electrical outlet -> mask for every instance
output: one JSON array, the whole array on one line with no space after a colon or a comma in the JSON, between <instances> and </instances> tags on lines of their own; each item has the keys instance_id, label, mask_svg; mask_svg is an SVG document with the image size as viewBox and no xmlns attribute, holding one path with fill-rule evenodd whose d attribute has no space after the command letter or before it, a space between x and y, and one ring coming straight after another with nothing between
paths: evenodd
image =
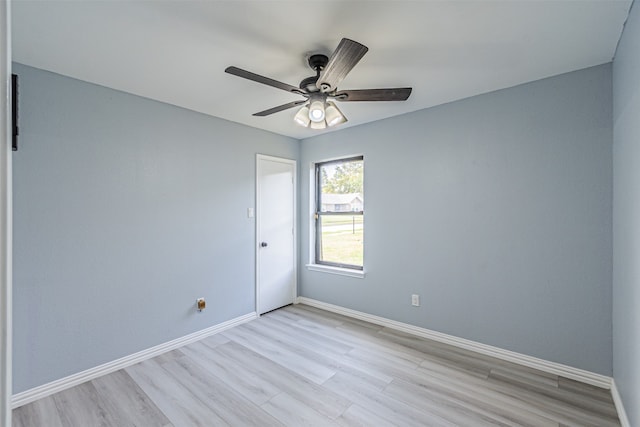
<instances>
[{"instance_id":1,"label":"electrical outlet","mask_svg":"<svg viewBox=\"0 0 640 427\"><path fill-rule=\"evenodd\" d=\"M413 294L411 297L411 302L412 306L420 306L420 298L418 294Z\"/></svg>"}]
</instances>

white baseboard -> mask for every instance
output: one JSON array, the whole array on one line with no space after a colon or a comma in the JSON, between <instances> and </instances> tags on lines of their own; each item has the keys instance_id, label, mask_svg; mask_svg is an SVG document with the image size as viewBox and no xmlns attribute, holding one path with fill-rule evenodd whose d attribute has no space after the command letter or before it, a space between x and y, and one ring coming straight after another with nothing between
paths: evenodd
<instances>
[{"instance_id":1,"label":"white baseboard","mask_svg":"<svg viewBox=\"0 0 640 427\"><path fill-rule=\"evenodd\" d=\"M614 378L611 381L611 387L612 397L616 408L621 425L621 427L632 427L626 413L622 400L618 390Z\"/></svg>"},{"instance_id":2,"label":"white baseboard","mask_svg":"<svg viewBox=\"0 0 640 427\"><path fill-rule=\"evenodd\" d=\"M469 350L482 354L525 366L606 389L612 389L612 378L607 376L561 364L488 345L404 323L365 313L335 305L304 297L298 297L297 302L365 321L400 331Z\"/></svg>"},{"instance_id":3,"label":"white baseboard","mask_svg":"<svg viewBox=\"0 0 640 427\"><path fill-rule=\"evenodd\" d=\"M190 334L141 351L78 373L48 383L13 395L11 403L14 409L37 400L96 378L116 371L191 343L230 328L250 321L258 317L255 311L247 314Z\"/></svg>"}]
</instances>

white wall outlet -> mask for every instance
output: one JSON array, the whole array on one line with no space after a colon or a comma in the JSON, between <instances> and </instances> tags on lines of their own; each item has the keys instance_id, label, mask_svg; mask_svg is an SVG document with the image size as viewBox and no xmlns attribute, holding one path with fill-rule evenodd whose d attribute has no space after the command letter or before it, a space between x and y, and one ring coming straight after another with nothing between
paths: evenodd
<instances>
[{"instance_id":1,"label":"white wall outlet","mask_svg":"<svg viewBox=\"0 0 640 427\"><path fill-rule=\"evenodd\" d=\"M411 302L412 306L420 306L420 298L418 294L412 294L411 298Z\"/></svg>"},{"instance_id":2,"label":"white wall outlet","mask_svg":"<svg viewBox=\"0 0 640 427\"><path fill-rule=\"evenodd\" d=\"M247 209L247 217L249 218L253 218L254 216L254 208L250 208L252 207L248 208Z\"/></svg>"}]
</instances>

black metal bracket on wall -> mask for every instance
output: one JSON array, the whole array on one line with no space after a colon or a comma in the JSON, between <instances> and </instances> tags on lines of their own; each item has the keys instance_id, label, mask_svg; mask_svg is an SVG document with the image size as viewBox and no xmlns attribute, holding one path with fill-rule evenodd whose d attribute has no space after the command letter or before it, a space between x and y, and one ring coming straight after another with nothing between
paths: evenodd
<instances>
[{"instance_id":1,"label":"black metal bracket on wall","mask_svg":"<svg viewBox=\"0 0 640 427\"><path fill-rule=\"evenodd\" d=\"M12 150L17 152L18 148L18 136L19 132L18 121L18 77L16 74L12 74L11 84L12 110Z\"/></svg>"}]
</instances>

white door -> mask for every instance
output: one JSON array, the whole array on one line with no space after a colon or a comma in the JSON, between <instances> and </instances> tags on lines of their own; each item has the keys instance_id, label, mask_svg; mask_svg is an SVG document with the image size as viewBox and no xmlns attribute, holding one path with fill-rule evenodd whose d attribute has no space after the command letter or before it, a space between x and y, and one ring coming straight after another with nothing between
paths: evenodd
<instances>
[{"instance_id":1,"label":"white door","mask_svg":"<svg viewBox=\"0 0 640 427\"><path fill-rule=\"evenodd\" d=\"M257 229L257 242L256 269L257 273L256 306L256 311L260 314L276 309L294 302L296 291L295 222L295 178L296 164L294 160L282 159L258 154L257 161L257 203L256 207Z\"/></svg>"}]
</instances>

